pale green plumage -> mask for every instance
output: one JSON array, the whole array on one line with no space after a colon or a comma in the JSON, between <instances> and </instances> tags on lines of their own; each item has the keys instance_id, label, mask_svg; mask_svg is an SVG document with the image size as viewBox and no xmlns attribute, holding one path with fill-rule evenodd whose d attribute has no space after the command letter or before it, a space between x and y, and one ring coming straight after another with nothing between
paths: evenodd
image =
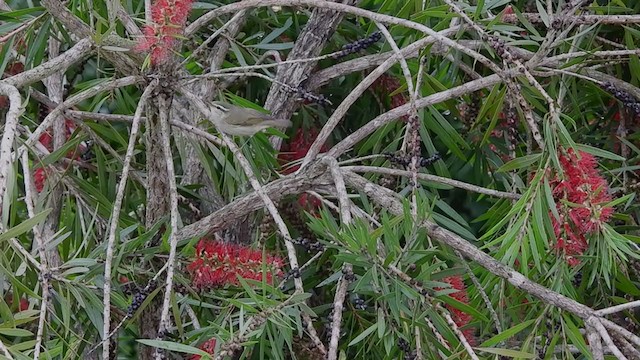
<instances>
[{"instance_id":1,"label":"pale green plumage","mask_svg":"<svg viewBox=\"0 0 640 360\"><path fill-rule=\"evenodd\" d=\"M250 108L246 108L224 102L214 101L211 106L214 117L212 121L219 131L223 132L230 135L251 136L258 132L270 127L286 128L292 125L291 121L284 119L276 119L271 116Z\"/></svg>"}]
</instances>

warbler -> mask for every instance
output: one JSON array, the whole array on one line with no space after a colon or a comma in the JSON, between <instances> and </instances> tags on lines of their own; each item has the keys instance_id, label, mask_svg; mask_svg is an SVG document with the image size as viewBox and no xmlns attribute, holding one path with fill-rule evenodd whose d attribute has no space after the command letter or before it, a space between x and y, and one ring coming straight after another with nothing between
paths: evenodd
<instances>
[{"instance_id":1,"label":"warbler","mask_svg":"<svg viewBox=\"0 0 640 360\"><path fill-rule=\"evenodd\" d=\"M219 101L211 102L211 111L215 116L211 120L219 131L229 135L251 136L258 132L270 127L281 128L286 128L292 125L291 121L284 119L278 119L250 108L246 108L228 103Z\"/></svg>"}]
</instances>

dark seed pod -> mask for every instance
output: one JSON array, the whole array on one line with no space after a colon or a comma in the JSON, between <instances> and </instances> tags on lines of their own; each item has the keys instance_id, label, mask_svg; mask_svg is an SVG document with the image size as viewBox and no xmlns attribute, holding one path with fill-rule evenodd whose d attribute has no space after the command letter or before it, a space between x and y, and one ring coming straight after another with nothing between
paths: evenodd
<instances>
[{"instance_id":1,"label":"dark seed pod","mask_svg":"<svg viewBox=\"0 0 640 360\"><path fill-rule=\"evenodd\" d=\"M366 38L360 39L348 44L344 45L340 51L334 53L331 57L336 60L344 57L348 55L365 49L369 47L380 40L382 36L381 31L376 31Z\"/></svg>"},{"instance_id":2,"label":"dark seed pod","mask_svg":"<svg viewBox=\"0 0 640 360\"><path fill-rule=\"evenodd\" d=\"M367 309L367 305L365 304L365 300L361 298L356 294L354 294L352 301L352 302L354 306L357 310L365 310Z\"/></svg>"},{"instance_id":3,"label":"dark seed pod","mask_svg":"<svg viewBox=\"0 0 640 360\"><path fill-rule=\"evenodd\" d=\"M314 94L300 87L299 86L296 90L296 94L298 95L298 99L313 103L316 103L323 106L332 105L332 103L324 96L320 94Z\"/></svg>"},{"instance_id":4,"label":"dark seed pod","mask_svg":"<svg viewBox=\"0 0 640 360\"><path fill-rule=\"evenodd\" d=\"M412 160L410 156L404 156L393 154L384 154L391 162L407 167L411 164ZM430 165L441 159L441 155L437 152L426 158L422 157L418 157L418 166L425 167Z\"/></svg>"},{"instance_id":5,"label":"dark seed pod","mask_svg":"<svg viewBox=\"0 0 640 360\"><path fill-rule=\"evenodd\" d=\"M409 351L410 347L409 343L404 339L400 338L399 340L398 338L398 347L403 351Z\"/></svg>"},{"instance_id":6,"label":"dark seed pod","mask_svg":"<svg viewBox=\"0 0 640 360\"><path fill-rule=\"evenodd\" d=\"M606 82L601 84L601 88L613 96L617 99L622 102L623 106L624 106L631 110L636 116L640 115L640 101L628 92L621 90L617 88L611 83Z\"/></svg>"}]
</instances>

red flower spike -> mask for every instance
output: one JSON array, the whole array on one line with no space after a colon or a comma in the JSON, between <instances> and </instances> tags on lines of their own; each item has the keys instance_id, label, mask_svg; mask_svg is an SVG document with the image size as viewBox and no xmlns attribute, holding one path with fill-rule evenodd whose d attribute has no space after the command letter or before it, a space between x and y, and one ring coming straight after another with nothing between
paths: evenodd
<instances>
[{"instance_id":1,"label":"red flower spike","mask_svg":"<svg viewBox=\"0 0 640 360\"><path fill-rule=\"evenodd\" d=\"M501 19L501 21L505 21L508 15L511 15L515 13L511 5L507 5L509 6L506 6L503 12Z\"/></svg>"},{"instance_id":2,"label":"red flower spike","mask_svg":"<svg viewBox=\"0 0 640 360\"><path fill-rule=\"evenodd\" d=\"M36 191L41 192L44 186L45 181L47 177L47 169L40 167L35 169L33 174ZM53 143L53 137L52 130L48 129L39 136L39 141L49 152L53 152L54 148ZM75 149L70 150L67 154L67 158L74 158L75 160L79 160L82 154L88 150L86 144L81 144ZM68 140L76 129L76 125L72 120L66 119L65 122L65 132L66 140Z\"/></svg>"},{"instance_id":3,"label":"red flower spike","mask_svg":"<svg viewBox=\"0 0 640 360\"><path fill-rule=\"evenodd\" d=\"M36 169L33 174L33 178L35 186L37 192L42 192L46 179L47 176L46 171L44 168L40 167L40 168Z\"/></svg>"},{"instance_id":4,"label":"red flower spike","mask_svg":"<svg viewBox=\"0 0 640 360\"><path fill-rule=\"evenodd\" d=\"M583 254L588 248L588 239L584 236L597 232L603 224L608 221L613 213L613 208L604 205L611 201L606 180L602 177L597 169L597 161L592 155L584 152L577 154L570 148L565 154L559 154L559 160L565 176L561 179L557 174L550 179L550 183L558 212L561 216L561 221L550 215L556 239L555 247L557 251L563 253L567 262L571 266L577 266L581 261L576 257ZM566 202L571 203L570 207Z\"/></svg>"},{"instance_id":5,"label":"red flower spike","mask_svg":"<svg viewBox=\"0 0 640 360\"><path fill-rule=\"evenodd\" d=\"M469 304L469 301L465 286L461 276L451 276L443 279L443 282L449 283L454 289L459 291L447 295L454 299L465 304ZM470 323L472 318L469 314L463 312L447 304L445 306L450 312L455 323L459 327L463 327ZM471 346L475 346L476 340L474 333L475 329L471 328L461 330L464 336Z\"/></svg>"},{"instance_id":6,"label":"red flower spike","mask_svg":"<svg viewBox=\"0 0 640 360\"><path fill-rule=\"evenodd\" d=\"M215 351L216 342L216 338L211 338L199 346L199 349L213 355ZM199 360L201 359L201 355L193 354L195 355L191 355L190 360Z\"/></svg>"},{"instance_id":7,"label":"red flower spike","mask_svg":"<svg viewBox=\"0 0 640 360\"><path fill-rule=\"evenodd\" d=\"M279 257L271 255L266 255L266 264L263 266L263 255L261 251L237 245L224 243L203 238L196 246L196 257L187 267L187 271L191 273L193 286L200 289L221 287L227 285L237 285L238 277L260 281L263 277L263 268L267 268L265 276L268 282L272 282L274 278L282 275L283 260Z\"/></svg>"},{"instance_id":8,"label":"red flower spike","mask_svg":"<svg viewBox=\"0 0 640 360\"><path fill-rule=\"evenodd\" d=\"M298 201L299 205L304 209L308 211L313 211L320 208L322 204L322 203L321 199L317 198L316 196L310 195L306 193L304 193L299 196Z\"/></svg>"},{"instance_id":9,"label":"red flower spike","mask_svg":"<svg viewBox=\"0 0 640 360\"><path fill-rule=\"evenodd\" d=\"M286 167L287 163L302 159L306 156L311 146L316 139L319 133L318 129L312 128L306 131L300 127L296 132L295 136L282 146L282 150L278 157L286 168L281 171L285 174L289 174L298 170L300 166L298 165ZM299 196L298 201L301 207L308 211L313 212L321 206L321 200L314 196L309 195L305 193ZM328 152L328 146L324 143L320 149L320 153Z\"/></svg>"},{"instance_id":10,"label":"red flower spike","mask_svg":"<svg viewBox=\"0 0 640 360\"><path fill-rule=\"evenodd\" d=\"M283 144L281 152L278 158L286 163L301 159L305 157L314 141L315 141L319 133L318 129L312 128L307 131L301 128L299 128L293 138L292 137L288 143ZM299 165L294 166L284 170L283 173L287 174L295 172L299 169ZM325 143L320 150L321 153L328 151L328 147Z\"/></svg>"},{"instance_id":11,"label":"red flower spike","mask_svg":"<svg viewBox=\"0 0 640 360\"><path fill-rule=\"evenodd\" d=\"M504 10L504 14L509 15L514 14L514 11L511 5L507 5L509 6L506 6Z\"/></svg>"},{"instance_id":12,"label":"red flower spike","mask_svg":"<svg viewBox=\"0 0 640 360\"><path fill-rule=\"evenodd\" d=\"M29 303L27 299L25 298L20 298L18 309L19 312L24 311L29 309ZM5 301L10 308L13 304L14 299L12 293L8 293L5 297Z\"/></svg>"},{"instance_id":13,"label":"red flower spike","mask_svg":"<svg viewBox=\"0 0 640 360\"><path fill-rule=\"evenodd\" d=\"M398 79L386 74L384 74L374 81L373 86L376 90L388 93L393 93L399 89L401 85ZM407 98L405 94L401 93L397 93L391 97L391 108L395 108L407 104ZM405 114L402 118L405 120L408 120L409 116Z\"/></svg>"},{"instance_id":14,"label":"red flower spike","mask_svg":"<svg viewBox=\"0 0 640 360\"><path fill-rule=\"evenodd\" d=\"M171 52L178 42L178 37L182 32L185 25L192 6L192 0L157 0L153 3L151 14L153 24L147 25L142 29L144 36L139 39L135 49L139 51L149 51L152 64L158 64L167 60Z\"/></svg>"}]
</instances>

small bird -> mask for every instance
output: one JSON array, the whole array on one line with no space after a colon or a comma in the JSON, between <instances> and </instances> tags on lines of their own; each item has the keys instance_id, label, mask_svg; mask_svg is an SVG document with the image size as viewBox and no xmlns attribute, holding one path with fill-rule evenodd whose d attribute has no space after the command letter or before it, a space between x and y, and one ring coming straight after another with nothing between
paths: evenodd
<instances>
[{"instance_id":1,"label":"small bird","mask_svg":"<svg viewBox=\"0 0 640 360\"><path fill-rule=\"evenodd\" d=\"M211 109L213 114L221 114L212 118L211 120L219 131L229 135L251 136L258 132L270 127L286 128L292 125L291 121L284 119L277 119L269 115L260 112L254 109L242 107L224 102L216 101L211 104Z\"/></svg>"}]
</instances>

